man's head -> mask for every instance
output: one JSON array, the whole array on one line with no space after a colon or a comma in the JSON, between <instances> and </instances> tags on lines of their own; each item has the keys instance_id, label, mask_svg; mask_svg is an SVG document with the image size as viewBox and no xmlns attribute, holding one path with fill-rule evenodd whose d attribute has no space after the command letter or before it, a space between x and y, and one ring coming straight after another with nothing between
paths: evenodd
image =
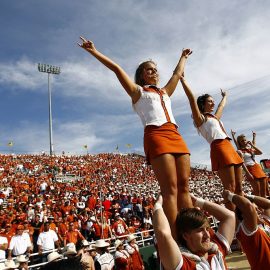
<instances>
[{"instance_id":1,"label":"man's head","mask_svg":"<svg viewBox=\"0 0 270 270\"><path fill-rule=\"evenodd\" d=\"M50 223L49 222L45 222L44 225L44 230L45 232L49 231L50 227Z\"/></svg>"},{"instance_id":2,"label":"man's head","mask_svg":"<svg viewBox=\"0 0 270 270\"><path fill-rule=\"evenodd\" d=\"M22 235L24 230L24 226L20 224L17 226L17 230L16 231L18 235Z\"/></svg>"},{"instance_id":3,"label":"man's head","mask_svg":"<svg viewBox=\"0 0 270 270\"><path fill-rule=\"evenodd\" d=\"M211 247L209 230L210 226L207 216L200 210L196 208L188 208L181 210L177 217L176 222L177 238L180 244L188 248L192 252L198 255L204 255Z\"/></svg>"},{"instance_id":4,"label":"man's head","mask_svg":"<svg viewBox=\"0 0 270 270\"><path fill-rule=\"evenodd\" d=\"M69 224L69 231L74 231L75 227L74 228L74 224L75 223L71 222Z\"/></svg>"}]
</instances>

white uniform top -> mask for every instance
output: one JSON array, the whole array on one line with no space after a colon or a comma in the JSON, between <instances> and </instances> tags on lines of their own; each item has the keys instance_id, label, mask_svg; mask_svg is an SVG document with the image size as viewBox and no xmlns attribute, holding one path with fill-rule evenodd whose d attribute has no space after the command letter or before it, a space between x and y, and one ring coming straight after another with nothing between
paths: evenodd
<instances>
[{"instance_id":1,"label":"white uniform top","mask_svg":"<svg viewBox=\"0 0 270 270\"><path fill-rule=\"evenodd\" d=\"M181 251L182 255L195 262L196 266L195 270L225 270L227 269L225 265L225 259L223 255L221 250L217 249L215 255L211 258L211 262L209 263L204 257L200 257L197 255L192 253L192 252L185 248L181 247ZM226 238L218 232L217 231L216 235L220 242L221 242L225 245L225 249L226 253L230 253L230 246ZM179 263L175 270L179 270L183 268L184 262L183 258L182 258Z\"/></svg>"},{"instance_id":2,"label":"white uniform top","mask_svg":"<svg viewBox=\"0 0 270 270\"><path fill-rule=\"evenodd\" d=\"M244 160L244 164L247 166L252 166L256 164L255 160L254 159L253 157L252 159L252 154L246 151L243 151L239 150L236 152L240 152L238 153L242 154L242 156Z\"/></svg>"},{"instance_id":3,"label":"white uniform top","mask_svg":"<svg viewBox=\"0 0 270 270\"><path fill-rule=\"evenodd\" d=\"M7 244L8 244L8 241L6 237L0 236L0 245ZM5 259L6 258L6 254L5 251L0 249L0 260Z\"/></svg>"},{"instance_id":4,"label":"white uniform top","mask_svg":"<svg viewBox=\"0 0 270 270\"><path fill-rule=\"evenodd\" d=\"M135 251L139 251L139 248L137 244L133 244L132 246L129 244L127 244L125 248L126 250L129 254L133 254Z\"/></svg>"},{"instance_id":5,"label":"white uniform top","mask_svg":"<svg viewBox=\"0 0 270 270\"><path fill-rule=\"evenodd\" d=\"M24 254L26 252L27 248L32 246L29 234L28 233L24 233L21 235L16 235L12 237L9 246L9 250L12 250L13 255L17 256L20 255Z\"/></svg>"},{"instance_id":6,"label":"white uniform top","mask_svg":"<svg viewBox=\"0 0 270 270\"><path fill-rule=\"evenodd\" d=\"M38 237L37 244L41 246L43 251L50 250L55 248L55 241L59 240L58 239L58 237L55 231L51 230L50 230L46 232L41 232Z\"/></svg>"},{"instance_id":7,"label":"white uniform top","mask_svg":"<svg viewBox=\"0 0 270 270\"><path fill-rule=\"evenodd\" d=\"M133 103L133 108L140 118L142 122L144 127L151 125L160 126L168 122L165 111L166 110L169 116L171 122L176 125L176 122L172 113L171 104L170 98L167 93L163 92L160 88L152 91L148 91L141 87L139 87L139 92L140 90L141 95L140 99L134 104ZM149 88L146 85L145 88Z\"/></svg>"},{"instance_id":8,"label":"white uniform top","mask_svg":"<svg viewBox=\"0 0 270 270\"><path fill-rule=\"evenodd\" d=\"M118 249L115 253L115 258L121 258L128 259L130 257L129 253L125 250L118 251Z\"/></svg>"},{"instance_id":9,"label":"white uniform top","mask_svg":"<svg viewBox=\"0 0 270 270\"><path fill-rule=\"evenodd\" d=\"M101 267L101 270L112 270L115 264L114 259L114 258L111 254L106 252L106 253L103 254L99 256L97 260Z\"/></svg>"},{"instance_id":10,"label":"white uniform top","mask_svg":"<svg viewBox=\"0 0 270 270\"><path fill-rule=\"evenodd\" d=\"M222 122L214 117L205 117L205 121L203 123L200 127L198 127L199 132L207 141L210 145L214 140L220 139L224 139L228 138L228 135L223 131L224 128Z\"/></svg>"}]
</instances>

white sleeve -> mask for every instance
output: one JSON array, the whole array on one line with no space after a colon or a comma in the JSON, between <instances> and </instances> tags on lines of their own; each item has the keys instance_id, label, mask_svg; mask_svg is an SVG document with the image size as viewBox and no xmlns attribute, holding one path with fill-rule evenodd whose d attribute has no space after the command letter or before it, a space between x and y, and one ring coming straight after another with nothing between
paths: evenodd
<instances>
[{"instance_id":1,"label":"white sleeve","mask_svg":"<svg viewBox=\"0 0 270 270\"><path fill-rule=\"evenodd\" d=\"M37 245L42 245L42 238L40 233L37 240Z\"/></svg>"},{"instance_id":2,"label":"white sleeve","mask_svg":"<svg viewBox=\"0 0 270 270\"><path fill-rule=\"evenodd\" d=\"M15 242L14 244L14 238L12 237L10 242L9 247L8 249L13 250Z\"/></svg>"},{"instance_id":3,"label":"white sleeve","mask_svg":"<svg viewBox=\"0 0 270 270\"><path fill-rule=\"evenodd\" d=\"M52 231L53 239L54 243L56 241L58 241L58 237L55 231Z\"/></svg>"},{"instance_id":4,"label":"white sleeve","mask_svg":"<svg viewBox=\"0 0 270 270\"><path fill-rule=\"evenodd\" d=\"M130 254L133 254L135 250L135 249L128 245L125 247L126 251Z\"/></svg>"},{"instance_id":5,"label":"white sleeve","mask_svg":"<svg viewBox=\"0 0 270 270\"><path fill-rule=\"evenodd\" d=\"M32 245L32 243L29 235L27 232L26 237L27 243L27 247L31 247Z\"/></svg>"}]
</instances>

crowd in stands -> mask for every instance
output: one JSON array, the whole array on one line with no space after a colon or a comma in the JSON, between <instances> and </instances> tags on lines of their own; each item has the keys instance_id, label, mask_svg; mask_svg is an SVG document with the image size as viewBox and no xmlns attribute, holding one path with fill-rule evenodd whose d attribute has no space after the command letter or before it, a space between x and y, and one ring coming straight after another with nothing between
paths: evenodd
<instances>
[{"instance_id":1,"label":"crowd in stands","mask_svg":"<svg viewBox=\"0 0 270 270\"><path fill-rule=\"evenodd\" d=\"M72 242L75 246L84 241L89 242L106 239L112 239L117 251L124 242L128 244L133 234L140 232L143 240L151 237L153 207L159 191L159 187L151 167L146 164L144 157L134 154L105 153L103 154L77 156L19 155L0 155L0 261L17 256L33 253L39 253L39 260L45 263L48 259L48 251L56 248L60 249L67 248ZM214 173L205 169L196 167L191 170L190 189L195 195L214 202L221 203L223 199L221 195L222 186L219 177ZM245 181L244 188L244 193L250 193L251 189L250 185Z\"/></svg>"}]
</instances>

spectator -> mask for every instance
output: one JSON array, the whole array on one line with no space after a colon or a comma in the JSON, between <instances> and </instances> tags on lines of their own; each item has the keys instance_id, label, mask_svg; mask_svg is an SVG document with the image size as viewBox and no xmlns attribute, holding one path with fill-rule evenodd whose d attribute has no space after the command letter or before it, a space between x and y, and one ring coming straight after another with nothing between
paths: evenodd
<instances>
[{"instance_id":1,"label":"spectator","mask_svg":"<svg viewBox=\"0 0 270 270\"><path fill-rule=\"evenodd\" d=\"M70 258L63 260L54 260L49 263L45 265L40 269L45 270L75 270L73 269L80 270L86 270L87 268L85 267L87 267L82 261L81 263L80 257L72 257L74 258Z\"/></svg>"},{"instance_id":2,"label":"spectator","mask_svg":"<svg viewBox=\"0 0 270 270\"><path fill-rule=\"evenodd\" d=\"M127 224L126 224L122 218L121 218L119 213L116 213L115 216L115 221L112 226L112 231L114 234L116 238L118 238L123 236L129 233Z\"/></svg>"},{"instance_id":3,"label":"spectator","mask_svg":"<svg viewBox=\"0 0 270 270\"><path fill-rule=\"evenodd\" d=\"M147 223L151 225L152 227L152 218L149 213L149 211L146 211L144 217L143 218L143 222L144 224Z\"/></svg>"},{"instance_id":4,"label":"spectator","mask_svg":"<svg viewBox=\"0 0 270 270\"><path fill-rule=\"evenodd\" d=\"M47 190L48 185L46 181L42 181L40 185L40 192L41 194L45 194L46 192L46 188Z\"/></svg>"},{"instance_id":5,"label":"spectator","mask_svg":"<svg viewBox=\"0 0 270 270\"><path fill-rule=\"evenodd\" d=\"M94 245L94 246L96 250L99 255L95 261L95 269L98 270L111 270L114 268L114 264L115 265L113 256L108 252L108 247L111 245L102 239L99 240L98 239Z\"/></svg>"},{"instance_id":6,"label":"spectator","mask_svg":"<svg viewBox=\"0 0 270 270\"><path fill-rule=\"evenodd\" d=\"M59 218L59 222L58 233L59 239L62 245L64 244L64 238L68 230L69 226L69 222L67 220L67 215L63 215L63 217L61 218Z\"/></svg>"},{"instance_id":7,"label":"spectator","mask_svg":"<svg viewBox=\"0 0 270 270\"><path fill-rule=\"evenodd\" d=\"M148 223L144 223L144 224L143 228L141 232L144 243L144 244L149 245L153 243L152 240L152 234L150 233L151 225Z\"/></svg>"},{"instance_id":8,"label":"spectator","mask_svg":"<svg viewBox=\"0 0 270 270\"><path fill-rule=\"evenodd\" d=\"M134 234L132 234L128 236L127 241L128 243L125 248L128 253L130 254L132 261L132 269L135 270L143 270L144 268L144 264L141 256L139 252L139 248L137 244L136 243L136 238Z\"/></svg>"},{"instance_id":9,"label":"spectator","mask_svg":"<svg viewBox=\"0 0 270 270\"><path fill-rule=\"evenodd\" d=\"M115 266L116 270L131 270L132 268L132 261L130 256L128 252L124 249L124 245L122 241L118 239L115 241L115 245L116 251L114 255L115 257Z\"/></svg>"},{"instance_id":10,"label":"spectator","mask_svg":"<svg viewBox=\"0 0 270 270\"><path fill-rule=\"evenodd\" d=\"M12 224L8 223L5 226L4 231L1 232L1 236L6 237L8 241L8 246L9 246L11 239L15 234L14 230L12 228L11 230L11 225Z\"/></svg>"},{"instance_id":11,"label":"spectator","mask_svg":"<svg viewBox=\"0 0 270 270\"><path fill-rule=\"evenodd\" d=\"M79 240L85 240L85 239L81 233L80 232L80 231L74 228L74 223L72 222L69 223L69 228L67 232L65 233L64 240L64 246L66 246L68 242L69 243L74 243L76 245Z\"/></svg>"},{"instance_id":12,"label":"spectator","mask_svg":"<svg viewBox=\"0 0 270 270\"><path fill-rule=\"evenodd\" d=\"M106 217L103 214L101 217L101 221L96 217L97 224L99 227L100 235L100 239L105 239L112 238L113 236L111 228L107 221Z\"/></svg>"},{"instance_id":13,"label":"spectator","mask_svg":"<svg viewBox=\"0 0 270 270\"><path fill-rule=\"evenodd\" d=\"M78 242L76 246L77 252L77 256L81 256L81 260L86 266L87 264L87 270L95 270L94 261L92 257L88 252L89 247L90 245L88 241L86 240L82 240Z\"/></svg>"},{"instance_id":14,"label":"spectator","mask_svg":"<svg viewBox=\"0 0 270 270\"><path fill-rule=\"evenodd\" d=\"M8 247L8 241L6 237L0 236L0 261L4 259L6 259L6 251Z\"/></svg>"},{"instance_id":15,"label":"spectator","mask_svg":"<svg viewBox=\"0 0 270 270\"><path fill-rule=\"evenodd\" d=\"M40 217L37 213L34 218L35 219L31 221L31 226L33 229L32 242L33 240L33 253L38 252L37 240L40 232L40 229L43 223L40 221Z\"/></svg>"},{"instance_id":16,"label":"spectator","mask_svg":"<svg viewBox=\"0 0 270 270\"><path fill-rule=\"evenodd\" d=\"M53 261L56 261L64 259L63 258L63 256L57 252L56 251L52 251L54 252L49 253L47 257L48 264L49 263Z\"/></svg>"},{"instance_id":17,"label":"spectator","mask_svg":"<svg viewBox=\"0 0 270 270\"><path fill-rule=\"evenodd\" d=\"M71 242L67 244L64 249L64 256L68 258L73 257L77 255L77 252L75 244L72 242Z\"/></svg>"},{"instance_id":18,"label":"spectator","mask_svg":"<svg viewBox=\"0 0 270 270\"><path fill-rule=\"evenodd\" d=\"M25 233L23 233L24 227L23 225L18 225L16 231L16 235L14 235L11 239L8 250L8 259L11 259L13 254L13 256L17 256L25 254L30 254L30 253L32 246L29 234Z\"/></svg>"},{"instance_id":19,"label":"spectator","mask_svg":"<svg viewBox=\"0 0 270 270\"><path fill-rule=\"evenodd\" d=\"M49 222L45 222L44 225L44 231L40 233L37 242L39 255L42 256L42 262L46 261L47 255L47 253L45 254L42 253L55 249L56 246L59 250L60 248L58 237L54 230L51 230L50 228L50 224Z\"/></svg>"},{"instance_id":20,"label":"spectator","mask_svg":"<svg viewBox=\"0 0 270 270\"><path fill-rule=\"evenodd\" d=\"M90 244L90 245L87 249L87 250L92 258L93 258L94 264L95 262L98 258L100 255L101 254L98 254L95 248L95 245L94 244Z\"/></svg>"},{"instance_id":21,"label":"spectator","mask_svg":"<svg viewBox=\"0 0 270 270\"><path fill-rule=\"evenodd\" d=\"M4 266L5 264L4 270L6 270L17 269L19 265L19 263L15 263L11 258L10 260L6 260Z\"/></svg>"},{"instance_id":22,"label":"spectator","mask_svg":"<svg viewBox=\"0 0 270 270\"><path fill-rule=\"evenodd\" d=\"M24 270L28 270L29 269L28 265L29 259L30 258L24 255L20 255L16 257L16 262L19 263L18 269Z\"/></svg>"}]
</instances>

